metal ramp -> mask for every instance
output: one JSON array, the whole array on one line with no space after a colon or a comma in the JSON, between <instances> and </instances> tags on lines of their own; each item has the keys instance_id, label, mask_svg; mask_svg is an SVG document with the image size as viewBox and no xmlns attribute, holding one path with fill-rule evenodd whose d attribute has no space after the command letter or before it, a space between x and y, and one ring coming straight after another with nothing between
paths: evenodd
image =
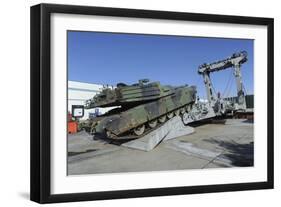
<instances>
[{"instance_id":1,"label":"metal ramp","mask_svg":"<svg viewBox=\"0 0 281 207\"><path fill-rule=\"evenodd\" d=\"M141 138L124 143L121 146L140 150L145 151L149 151L153 149L162 141L164 141L178 137L190 134L194 132L194 128L187 126L185 126L182 122L181 118L179 116L175 116L160 127Z\"/></svg>"}]
</instances>

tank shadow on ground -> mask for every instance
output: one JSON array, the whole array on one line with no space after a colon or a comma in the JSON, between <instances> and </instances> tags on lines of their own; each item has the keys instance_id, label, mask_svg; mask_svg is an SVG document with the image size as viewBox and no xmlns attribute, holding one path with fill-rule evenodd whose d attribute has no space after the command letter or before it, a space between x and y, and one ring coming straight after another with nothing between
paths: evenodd
<instances>
[{"instance_id":1,"label":"tank shadow on ground","mask_svg":"<svg viewBox=\"0 0 281 207\"><path fill-rule=\"evenodd\" d=\"M86 153L96 151L99 149L90 149L85 151L79 152L68 152L68 156L73 156Z\"/></svg>"},{"instance_id":2,"label":"tank shadow on ground","mask_svg":"<svg viewBox=\"0 0 281 207\"><path fill-rule=\"evenodd\" d=\"M134 140L135 139L116 139L116 140L104 137L98 136L99 137L94 137L93 140L100 140L106 142L107 144L111 144L119 146L123 144L124 143Z\"/></svg>"},{"instance_id":3,"label":"tank shadow on ground","mask_svg":"<svg viewBox=\"0 0 281 207\"><path fill-rule=\"evenodd\" d=\"M205 119L197 121L195 121L191 123L188 124L188 126L195 127L197 127L208 124L224 124L226 123L226 119L225 118L227 117L213 117L211 118Z\"/></svg>"},{"instance_id":4,"label":"tank shadow on ground","mask_svg":"<svg viewBox=\"0 0 281 207\"><path fill-rule=\"evenodd\" d=\"M254 123L254 120L252 119L248 119L241 122L245 123Z\"/></svg>"},{"instance_id":5,"label":"tank shadow on ground","mask_svg":"<svg viewBox=\"0 0 281 207\"><path fill-rule=\"evenodd\" d=\"M230 160L232 165L234 166L243 167L248 167L253 166L254 162L254 143L252 142L245 144L241 144L234 142L225 141L212 139L204 140L204 141L216 144L221 147L225 149L225 152L220 155L219 157Z\"/></svg>"}]
</instances>

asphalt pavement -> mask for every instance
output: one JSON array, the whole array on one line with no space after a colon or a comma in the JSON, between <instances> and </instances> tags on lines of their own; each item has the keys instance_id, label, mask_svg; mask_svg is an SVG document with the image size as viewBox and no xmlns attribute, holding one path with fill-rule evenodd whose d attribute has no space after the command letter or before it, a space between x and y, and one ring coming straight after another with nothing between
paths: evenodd
<instances>
[{"instance_id":1,"label":"asphalt pavement","mask_svg":"<svg viewBox=\"0 0 281 207\"><path fill-rule=\"evenodd\" d=\"M187 169L203 169L214 168L237 167L249 167L254 165L254 155L253 122L242 119L227 119L225 124L217 124L209 123L200 125L195 127L195 133L188 135L182 136L166 141L161 142L152 150L147 152L135 149L131 149L123 146L118 143L105 140L93 140L92 136L83 131L76 134L72 134L68 136L68 175L92 174L101 173L141 172L150 171L182 170Z\"/></svg>"}]
</instances>

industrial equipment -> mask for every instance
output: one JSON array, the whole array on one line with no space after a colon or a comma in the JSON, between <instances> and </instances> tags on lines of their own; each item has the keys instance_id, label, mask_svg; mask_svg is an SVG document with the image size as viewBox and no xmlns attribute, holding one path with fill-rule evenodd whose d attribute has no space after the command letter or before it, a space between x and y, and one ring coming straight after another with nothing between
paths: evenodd
<instances>
[{"instance_id":1,"label":"industrial equipment","mask_svg":"<svg viewBox=\"0 0 281 207\"><path fill-rule=\"evenodd\" d=\"M205 63L199 66L198 71L199 74L203 75L204 82L206 90L207 98L210 105L214 110L214 112L218 115L224 114L228 111L246 111L246 106L245 93L242 80L241 69L241 65L247 61L247 51L241 51L243 52L235 53L226 59L215 62L208 64ZM236 80L237 92L237 103L230 103L224 100L223 99L220 94L214 93L213 86L210 77L210 73L211 73L227 69L228 68L233 68L233 73Z\"/></svg>"},{"instance_id":2,"label":"industrial equipment","mask_svg":"<svg viewBox=\"0 0 281 207\"><path fill-rule=\"evenodd\" d=\"M73 118L71 113L69 112L68 111L67 122L67 129L69 134L72 134L77 133L78 129L78 122L74 119Z\"/></svg>"}]
</instances>

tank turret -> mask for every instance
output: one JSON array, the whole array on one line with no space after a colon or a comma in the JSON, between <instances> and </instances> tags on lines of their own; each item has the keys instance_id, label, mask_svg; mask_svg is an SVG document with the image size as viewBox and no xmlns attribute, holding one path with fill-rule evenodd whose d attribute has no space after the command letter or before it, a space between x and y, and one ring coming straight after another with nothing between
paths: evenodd
<instances>
[{"instance_id":1,"label":"tank turret","mask_svg":"<svg viewBox=\"0 0 281 207\"><path fill-rule=\"evenodd\" d=\"M173 94L176 90L170 86L163 86L158 82L152 82L150 83L148 79L141 79L137 84L127 85L123 83L118 83L116 88L112 89L113 88L105 88L98 94L91 99L87 101L86 108L105 107L116 106L120 106L130 104L138 104L157 99L166 96Z\"/></svg>"}]
</instances>

